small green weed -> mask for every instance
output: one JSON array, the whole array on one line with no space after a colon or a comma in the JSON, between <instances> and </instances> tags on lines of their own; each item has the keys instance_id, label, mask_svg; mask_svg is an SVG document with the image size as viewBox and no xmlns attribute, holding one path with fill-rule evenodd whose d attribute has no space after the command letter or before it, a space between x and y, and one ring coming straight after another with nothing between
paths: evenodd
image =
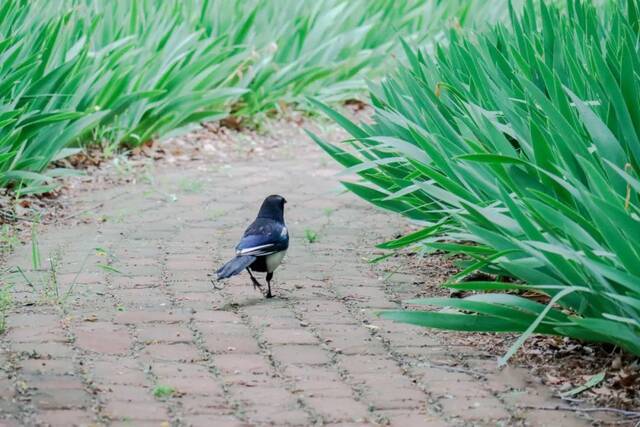
<instances>
[{"instance_id":1,"label":"small green weed","mask_svg":"<svg viewBox=\"0 0 640 427\"><path fill-rule=\"evenodd\" d=\"M176 390L172 387L167 385L158 385L153 389L153 393L154 397L159 398L168 397L174 394Z\"/></svg>"},{"instance_id":2,"label":"small green weed","mask_svg":"<svg viewBox=\"0 0 640 427\"><path fill-rule=\"evenodd\" d=\"M305 232L305 237L308 243L312 244L316 242L318 238L318 233L315 231L311 229L307 228L304 232Z\"/></svg>"}]
</instances>

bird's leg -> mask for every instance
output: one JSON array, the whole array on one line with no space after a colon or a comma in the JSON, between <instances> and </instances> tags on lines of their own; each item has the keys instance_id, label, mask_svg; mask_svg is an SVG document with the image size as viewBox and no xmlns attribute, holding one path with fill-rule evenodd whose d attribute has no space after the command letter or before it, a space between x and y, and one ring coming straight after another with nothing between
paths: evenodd
<instances>
[{"instance_id":1,"label":"bird's leg","mask_svg":"<svg viewBox=\"0 0 640 427\"><path fill-rule=\"evenodd\" d=\"M245 269L247 270L251 278L254 288L254 289L256 288L260 289L262 288L262 284L260 284L254 276L249 268Z\"/></svg>"},{"instance_id":2,"label":"bird's leg","mask_svg":"<svg viewBox=\"0 0 640 427\"><path fill-rule=\"evenodd\" d=\"M266 294L266 298L272 298L273 296L271 292L270 281L272 280L273 276L273 272L269 272L266 276L266 280L268 285L268 290Z\"/></svg>"}]
</instances>

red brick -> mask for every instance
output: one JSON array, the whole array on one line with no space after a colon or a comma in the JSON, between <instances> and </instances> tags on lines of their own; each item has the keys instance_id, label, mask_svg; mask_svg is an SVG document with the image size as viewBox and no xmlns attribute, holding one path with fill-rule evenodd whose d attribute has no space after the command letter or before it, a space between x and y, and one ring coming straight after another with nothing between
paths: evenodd
<instances>
[{"instance_id":1,"label":"red brick","mask_svg":"<svg viewBox=\"0 0 640 427\"><path fill-rule=\"evenodd\" d=\"M184 270L191 271L196 270L209 271L213 269L214 267L213 263L209 260L201 260L190 258L186 259L171 259L166 262L167 269L172 270L177 270L179 271Z\"/></svg>"},{"instance_id":2,"label":"red brick","mask_svg":"<svg viewBox=\"0 0 640 427\"><path fill-rule=\"evenodd\" d=\"M203 377L165 377L162 379L162 383L174 387L178 392L189 394L200 394L210 396L223 396L223 390L221 386L214 377L201 376Z\"/></svg>"},{"instance_id":3,"label":"red brick","mask_svg":"<svg viewBox=\"0 0 640 427\"><path fill-rule=\"evenodd\" d=\"M194 319L198 322L215 322L216 324L223 323L235 323L237 324L241 322L240 316L234 313L226 311L199 311L194 314Z\"/></svg>"},{"instance_id":4,"label":"red brick","mask_svg":"<svg viewBox=\"0 0 640 427\"><path fill-rule=\"evenodd\" d=\"M140 341L147 342L155 342L153 341L162 342L191 342L193 339L192 332L185 327L172 325L158 325L154 324L139 328L137 331L137 335Z\"/></svg>"},{"instance_id":5,"label":"red brick","mask_svg":"<svg viewBox=\"0 0 640 427\"><path fill-rule=\"evenodd\" d=\"M156 287L161 286L162 282L160 277L154 276L137 276L133 277L119 276L113 276L111 280L114 287L122 289L148 288L152 288Z\"/></svg>"},{"instance_id":6,"label":"red brick","mask_svg":"<svg viewBox=\"0 0 640 427\"><path fill-rule=\"evenodd\" d=\"M146 346L142 353L142 356L156 360L183 361L197 361L202 359L195 345L178 343L176 344L153 344Z\"/></svg>"},{"instance_id":7,"label":"red brick","mask_svg":"<svg viewBox=\"0 0 640 427\"><path fill-rule=\"evenodd\" d=\"M210 396L204 395L186 394L179 398L184 413L193 415L206 414L215 414L217 415L229 413L231 412L225 398L219 395Z\"/></svg>"},{"instance_id":8,"label":"red brick","mask_svg":"<svg viewBox=\"0 0 640 427\"><path fill-rule=\"evenodd\" d=\"M206 366L191 363L171 362L156 362L152 364L153 374L161 378L170 377L191 377L206 376L210 375L209 370Z\"/></svg>"},{"instance_id":9,"label":"red brick","mask_svg":"<svg viewBox=\"0 0 640 427\"><path fill-rule=\"evenodd\" d=\"M64 390L50 389L38 390L32 393L31 400L36 407L44 409L80 409L88 407L91 403L89 395L82 389L66 389Z\"/></svg>"},{"instance_id":10,"label":"red brick","mask_svg":"<svg viewBox=\"0 0 640 427\"><path fill-rule=\"evenodd\" d=\"M371 389L367 396L367 401L375 410L392 409L411 409L424 407L427 401L426 396L419 390L408 387L399 388L388 387L384 388L384 393L380 393L378 388Z\"/></svg>"},{"instance_id":11,"label":"red brick","mask_svg":"<svg viewBox=\"0 0 640 427\"><path fill-rule=\"evenodd\" d=\"M168 421L168 414L166 409L160 402L156 403L135 403L123 401L112 401L107 403L102 411L103 415L114 421L135 421L139 420L152 421ZM137 421L134 425L138 425Z\"/></svg>"},{"instance_id":12,"label":"red brick","mask_svg":"<svg viewBox=\"0 0 640 427\"><path fill-rule=\"evenodd\" d=\"M461 381L456 381L455 379L440 381L430 381L426 380L421 381L425 386L425 388L428 392L436 397L449 397L457 399L471 397L486 397L490 395L479 383L471 380L471 377L467 377L469 380ZM449 374L443 374L441 378L446 379Z\"/></svg>"},{"instance_id":13,"label":"red brick","mask_svg":"<svg viewBox=\"0 0 640 427\"><path fill-rule=\"evenodd\" d=\"M184 322L188 320L189 316L184 313L178 313L153 311L135 310L129 310L117 313L115 317L115 323L134 324L152 322L158 322L173 323Z\"/></svg>"},{"instance_id":14,"label":"red brick","mask_svg":"<svg viewBox=\"0 0 640 427\"><path fill-rule=\"evenodd\" d=\"M4 339L15 342L65 342L69 341L57 323L53 325L13 328L8 328Z\"/></svg>"},{"instance_id":15,"label":"red brick","mask_svg":"<svg viewBox=\"0 0 640 427\"><path fill-rule=\"evenodd\" d=\"M280 384L274 381L274 385L266 386L249 387L242 385L233 385L229 387L230 392L233 400L240 401L245 405L254 406L265 406L280 407L287 404L294 404L295 400L294 396L289 392Z\"/></svg>"},{"instance_id":16,"label":"red brick","mask_svg":"<svg viewBox=\"0 0 640 427\"><path fill-rule=\"evenodd\" d=\"M487 398L453 399L441 399L439 402L444 414L449 415L464 417L465 420L487 421L492 420L505 420L510 418L510 414L506 410L499 400L494 397Z\"/></svg>"},{"instance_id":17,"label":"red brick","mask_svg":"<svg viewBox=\"0 0 640 427\"><path fill-rule=\"evenodd\" d=\"M384 356L344 355L346 356L339 356L338 359L341 366L352 374L359 373L381 373L402 375L395 361Z\"/></svg>"},{"instance_id":18,"label":"red brick","mask_svg":"<svg viewBox=\"0 0 640 427\"><path fill-rule=\"evenodd\" d=\"M68 359L29 359L20 362L20 366L24 374L42 374L65 375L73 375L75 370L72 360Z\"/></svg>"},{"instance_id":19,"label":"red brick","mask_svg":"<svg viewBox=\"0 0 640 427\"><path fill-rule=\"evenodd\" d=\"M49 375L45 376L41 375L35 375L37 376L28 377L28 382L30 386L43 390L56 390L79 389L84 387L83 383L80 378L69 376Z\"/></svg>"},{"instance_id":20,"label":"red brick","mask_svg":"<svg viewBox=\"0 0 640 427\"><path fill-rule=\"evenodd\" d=\"M203 336L204 346L207 350L215 354L227 353L242 354L247 354L258 353L260 350L257 342L253 337L249 336L217 335L208 334Z\"/></svg>"},{"instance_id":21,"label":"red brick","mask_svg":"<svg viewBox=\"0 0 640 427\"><path fill-rule=\"evenodd\" d=\"M390 410L386 411L376 411L376 414L382 415L384 417L389 420L389 425L393 427L447 427L451 425L435 415L425 414L413 411L399 410Z\"/></svg>"},{"instance_id":22,"label":"red brick","mask_svg":"<svg viewBox=\"0 0 640 427\"><path fill-rule=\"evenodd\" d=\"M370 416L366 406L362 403L353 399L324 397L319 397L315 398L308 398L304 400L312 409L323 417L326 421L366 421Z\"/></svg>"},{"instance_id":23,"label":"red brick","mask_svg":"<svg viewBox=\"0 0 640 427\"><path fill-rule=\"evenodd\" d=\"M99 361L94 363L93 369L91 372L93 379L97 382L104 384L109 384L113 383L118 384L143 384L146 382L146 378L141 369L134 360L122 360L118 362L106 361Z\"/></svg>"},{"instance_id":24,"label":"red brick","mask_svg":"<svg viewBox=\"0 0 640 427\"><path fill-rule=\"evenodd\" d=\"M238 420L230 415L191 415L184 417L183 421L185 425L192 427L211 427L213 426L218 427L247 427L247 424Z\"/></svg>"},{"instance_id":25,"label":"red brick","mask_svg":"<svg viewBox=\"0 0 640 427\"><path fill-rule=\"evenodd\" d=\"M301 364L316 365L329 363L329 358L326 352L321 347L310 345L281 345L272 347L272 352L274 359L284 364Z\"/></svg>"},{"instance_id":26,"label":"red brick","mask_svg":"<svg viewBox=\"0 0 640 427\"><path fill-rule=\"evenodd\" d=\"M38 421L38 425L45 425L54 427L58 426L62 427L86 425L92 424L93 420L93 416L88 410L66 409L59 409L55 410L48 410L40 412L37 416ZM0 427L2 424L0 421Z\"/></svg>"},{"instance_id":27,"label":"red brick","mask_svg":"<svg viewBox=\"0 0 640 427\"><path fill-rule=\"evenodd\" d=\"M142 403L151 403L155 401L155 399L152 394L152 390L148 387L140 385L128 385L111 384L107 385L101 385L99 388L99 394L103 397L105 401L118 401Z\"/></svg>"},{"instance_id":28,"label":"red brick","mask_svg":"<svg viewBox=\"0 0 640 427\"><path fill-rule=\"evenodd\" d=\"M271 369L264 357L260 355L243 355L240 357L231 354L227 355L219 355L214 357L214 365L224 374L246 373L255 374L264 374L270 372Z\"/></svg>"},{"instance_id":29,"label":"red brick","mask_svg":"<svg viewBox=\"0 0 640 427\"><path fill-rule=\"evenodd\" d=\"M150 290L146 288L139 289L122 289L117 292L118 297L120 298L123 304L128 307L151 307L168 306L170 302L167 296L160 292L150 292Z\"/></svg>"},{"instance_id":30,"label":"red brick","mask_svg":"<svg viewBox=\"0 0 640 427\"><path fill-rule=\"evenodd\" d=\"M14 328L29 327L27 328L41 327L52 328L59 327L60 321L59 317L54 314L24 313L17 313L15 314L11 314L6 320L6 326L9 328Z\"/></svg>"},{"instance_id":31,"label":"red brick","mask_svg":"<svg viewBox=\"0 0 640 427\"><path fill-rule=\"evenodd\" d=\"M302 329L268 329L263 336L266 341L273 345L282 344L317 344L317 339L308 330Z\"/></svg>"},{"instance_id":32,"label":"red brick","mask_svg":"<svg viewBox=\"0 0 640 427\"><path fill-rule=\"evenodd\" d=\"M296 381L295 389L303 392L306 397L344 397L348 398L353 396L353 392L349 386L339 381L334 381L318 379L312 380L309 379L303 380Z\"/></svg>"},{"instance_id":33,"label":"red brick","mask_svg":"<svg viewBox=\"0 0 640 427\"><path fill-rule=\"evenodd\" d=\"M192 300L195 296L199 294L202 299L207 299L214 296L212 294L211 296L212 286L210 282L188 281L190 282L174 282L170 283L171 289L178 294L177 298L179 298L189 294L188 300Z\"/></svg>"},{"instance_id":34,"label":"red brick","mask_svg":"<svg viewBox=\"0 0 640 427\"><path fill-rule=\"evenodd\" d=\"M88 325L84 325L76 329L76 345L85 350L98 353L113 354L126 354L131 346L132 340L126 328L115 326L109 323L103 323L101 322Z\"/></svg>"},{"instance_id":35,"label":"red brick","mask_svg":"<svg viewBox=\"0 0 640 427\"><path fill-rule=\"evenodd\" d=\"M256 425L274 425L278 426L282 425L295 426L307 426L312 425L308 415L304 411L297 409L258 406L249 410L247 414L247 418L250 423Z\"/></svg>"}]
</instances>

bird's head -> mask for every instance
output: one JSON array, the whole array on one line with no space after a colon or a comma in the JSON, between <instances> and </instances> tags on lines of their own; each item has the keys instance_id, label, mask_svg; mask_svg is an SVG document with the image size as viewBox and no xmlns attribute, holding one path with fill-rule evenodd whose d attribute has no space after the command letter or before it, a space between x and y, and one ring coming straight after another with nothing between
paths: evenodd
<instances>
[{"instance_id":1,"label":"bird's head","mask_svg":"<svg viewBox=\"0 0 640 427\"><path fill-rule=\"evenodd\" d=\"M267 218L276 220L283 221L284 206L286 202L285 198L279 195L269 195L263 202L257 217Z\"/></svg>"}]
</instances>

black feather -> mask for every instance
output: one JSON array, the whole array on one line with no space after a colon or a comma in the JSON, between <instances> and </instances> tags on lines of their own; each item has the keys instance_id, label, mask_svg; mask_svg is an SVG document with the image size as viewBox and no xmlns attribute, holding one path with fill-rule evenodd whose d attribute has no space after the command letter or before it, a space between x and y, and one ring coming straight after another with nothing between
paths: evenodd
<instances>
[{"instance_id":1,"label":"black feather","mask_svg":"<svg viewBox=\"0 0 640 427\"><path fill-rule=\"evenodd\" d=\"M248 267L256 260L256 256L246 255L244 256L237 256L225 264L219 269L216 272L218 280L228 278L238 274Z\"/></svg>"},{"instance_id":2,"label":"black feather","mask_svg":"<svg viewBox=\"0 0 640 427\"><path fill-rule=\"evenodd\" d=\"M240 273L246 269L250 274L254 287L262 287L251 272L266 272L267 287L266 298L272 298L271 281L273 277L273 271L277 268L289 245L289 237L287 228L284 221L284 205L287 201L280 195L271 195L266 198L262 204L255 220L246 230L241 240L236 247L236 256L216 271L218 280L229 278Z\"/></svg>"}]
</instances>

